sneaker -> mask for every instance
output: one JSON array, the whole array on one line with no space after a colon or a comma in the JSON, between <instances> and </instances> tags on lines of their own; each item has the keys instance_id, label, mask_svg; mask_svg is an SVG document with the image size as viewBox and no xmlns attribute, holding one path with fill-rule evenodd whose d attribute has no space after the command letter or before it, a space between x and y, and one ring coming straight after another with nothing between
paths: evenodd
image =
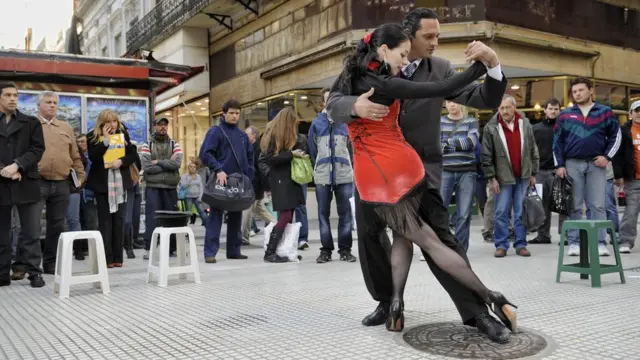
<instances>
[{"instance_id":1,"label":"sneaker","mask_svg":"<svg viewBox=\"0 0 640 360\"><path fill-rule=\"evenodd\" d=\"M521 248L516 249L516 255L524 257L530 257L531 255L530 251L525 247L521 247Z\"/></svg>"},{"instance_id":2,"label":"sneaker","mask_svg":"<svg viewBox=\"0 0 640 360\"><path fill-rule=\"evenodd\" d=\"M606 246L607 245L599 245L598 248L599 256L609 256L610 254Z\"/></svg>"},{"instance_id":3,"label":"sneaker","mask_svg":"<svg viewBox=\"0 0 640 360\"><path fill-rule=\"evenodd\" d=\"M261 230L259 228L257 231L253 230L251 230L250 235L250 237L253 237L259 234L260 234Z\"/></svg>"},{"instance_id":4,"label":"sneaker","mask_svg":"<svg viewBox=\"0 0 640 360\"><path fill-rule=\"evenodd\" d=\"M145 260L149 260L149 250L145 250L145 252L143 256L144 261Z\"/></svg>"},{"instance_id":5,"label":"sneaker","mask_svg":"<svg viewBox=\"0 0 640 360\"><path fill-rule=\"evenodd\" d=\"M551 242L550 238L542 237L538 235L537 237L533 239L528 242L530 244L550 244Z\"/></svg>"},{"instance_id":6,"label":"sneaker","mask_svg":"<svg viewBox=\"0 0 640 360\"><path fill-rule=\"evenodd\" d=\"M344 250L339 252L340 256L340 261L351 262L356 262L356 257L352 255L350 250Z\"/></svg>"},{"instance_id":7,"label":"sneaker","mask_svg":"<svg viewBox=\"0 0 640 360\"><path fill-rule=\"evenodd\" d=\"M306 242L300 242L298 246L298 250L307 250L309 247L308 243Z\"/></svg>"},{"instance_id":8,"label":"sneaker","mask_svg":"<svg viewBox=\"0 0 640 360\"><path fill-rule=\"evenodd\" d=\"M24 271L18 270L14 270L12 274L11 280L17 281L22 280L25 278L26 272Z\"/></svg>"},{"instance_id":9,"label":"sneaker","mask_svg":"<svg viewBox=\"0 0 640 360\"><path fill-rule=\"evenodd\" d=\"M568 256L579 256L580 254L580 248L578 244L571 244L570 246L569 244Z\"/></svg>"},{"instance_id":10,"label":"sneaker","mask_svg":"<svg viewBox=\"0 0 640 360\"><path fill-rule=\"evenodd\" d=\"M216 263L217 261L215 257L213 256L209 257L205 257L205 263Z\"/></svg>"},{"instance_id":11,"label":"sneaker","mask_svg":"<svg viewBox=\"0 0 640 360\"><path fill-rule=\"evenodd\" d=\"M317 263L326 263L332 261L331 257L331 253L323 251L321 251L320 254L316 260Z\"/></svg>"},{"instance_id":12,"label":"sneaker","mask_svg":"<svg viewBox=\"0 0 640 360\"><path fill-rule=\"evenodd\" d=\"M620 245L619 250L620 253L628 254L631 253L631 247L627 245Z\"/></svg>"}]
</instances>

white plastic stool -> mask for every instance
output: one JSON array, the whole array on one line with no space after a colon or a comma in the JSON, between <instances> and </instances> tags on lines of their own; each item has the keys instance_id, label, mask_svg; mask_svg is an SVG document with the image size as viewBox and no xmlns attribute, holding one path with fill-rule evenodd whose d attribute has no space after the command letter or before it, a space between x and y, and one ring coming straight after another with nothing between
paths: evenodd
<instances>
[{"instance_id":1,"label":"white plastic stool","mask_svg":"<svg viewBox=\"0 0 640 360\"><path fill-rule=\"evenodd\" d=\"M200 283L200 277L198 259L195 241L195 236L190 227L174 227L170 228L160 227L156 227L151 238L151 243L148 266L147 279L148 284L152 279L152 275L156 275L158 279L158 286L163 287L167 286L169 275L179 274L181 279L186 279L186 273L193 273L194 277L195 283ZM169 252L170 236L176 234L176 241L178 266L169 267ZM187 241L189 246L189 263L187 266ZM153 263L156 257L156 253L158 253L158 261L156 266Z\"/></svg>"},{"instance_id":2,"label":"white plastic stool","mask_svg":"<svg viewBox=\"0 0 640 360\"><path fill-rule=\"evenodd\" d=\"M104 295L110 292L110 291L103 240L100 231L77 231L73 232L65 232L61 233L58 243L55 272L54 293L58 293L60 299L69 297L70 287L71 285L87 283L95 283L96 288L101 288ZM88 245L88 263L90 268L91 274L74 276L72 274L73 242L82 239L87 239Z\"/></svg>"}]
</instances>

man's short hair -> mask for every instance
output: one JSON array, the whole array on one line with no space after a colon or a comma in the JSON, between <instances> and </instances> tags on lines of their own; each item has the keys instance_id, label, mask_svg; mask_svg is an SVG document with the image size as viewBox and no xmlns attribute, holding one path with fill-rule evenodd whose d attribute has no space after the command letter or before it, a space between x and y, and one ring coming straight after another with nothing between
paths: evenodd
<instances>
[{"instance_id":1,"label":"man's short hair","mask_svg":"<svg viewBox=\"0 0 640 360\"><path fill-rule=\"evenodd\" d=\"M237 100L233 99L231 99L229 100L223 104L223 112L226 113L230 110L228 109L236 109L240 110L241 109L241 105L240 104Z\"/></svg>"},{"instance_id":2,"label":"man's short hair","mask_svg":"<svg viewBox=\"0 0 640 360\"><path fill-rule=\"evenodd\" d=\"M517 102L514 96L507 94L505 94L502 99L502 101L509 99L510 99L514 106L515 107L517 107Z\"/></svg>"},{"instance_id":3,"label":"man's short hair","mask_svg":"<svg viewBox=\"0 0 640 360\"><path fill-rule=\"evenodd\" d=\"M2 93L4 89L11 88L18 89L15 83L13 82L0 82L0 94Z\"/></svg>"},{"instance_id":4,"label":"man's short hair","mask_svg":"<svg viewBox=\"0 0 640 360\"><path fill-rule=\"evenodd\" d=\"M259 130L254 126L250 126L245 129L250 133L255 136L258 136L259 134Z\"/></svg>"},{"instance_id":5,"label":"man's short hair","mask_svg":"<svg viewBox=\"0 0 640 360\"><path fill-rule=\"evenodd\" d=\"M588 89L592 89L593 85L593 83L590 79L583 77L578 77L571 80L570 83L569 89L572 90L573 86L580 84L584 84L586 85Z\"/></svg>"},{"instance_id":6,"label":"man's short hair","mask_svg":"<svg viewBox=\"0 0 640 360\"><path fill-rule=\"evenodd\" d=\"M559 100L555 98L550 98L552 99L547 100L544 105L544 109L546 109L549 105L554 106L556 106L560 107L561 105L560 101Z\"/></svg>"},{"instance_id":7,"label":"man's short hair","mask_svg":"<svg viewBox=\"0 0 640 360\"><path fill-rule=\"evenodd\" d=\"M37 99L37 104L40 105L45 97L55 97L59 103L59 96L55 92L46 90L48 91L43 91L38 94Z\"/></svg>"},{"instance_id":8,"label":"man's short hair","mask_svg":"<svg viewBox=\"0 0 640 360\"><path fill-rule=\"evenodd\" d=\"M420 23L422 19L433 19L438 20L438 16L434 10L427 8L421 7L413 10L407 14L403 21L402 26L412 39L414 38L417 31L421 27Z\"/></svg>"}]
</instances>

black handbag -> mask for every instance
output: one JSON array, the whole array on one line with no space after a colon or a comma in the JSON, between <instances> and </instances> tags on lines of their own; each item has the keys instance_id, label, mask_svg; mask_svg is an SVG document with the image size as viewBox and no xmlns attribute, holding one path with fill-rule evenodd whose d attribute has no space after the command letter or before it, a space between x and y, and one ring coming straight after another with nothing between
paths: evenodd
<instances>
[{"instance_id":1,"label":"black handbag","mask_svg":"<svg viewBox=\"0 0 640 360\"><path fill-rule=\"evenodd\" d=\"M557 213L561 215L569 216L573 208L573 200L571 182L566 176L563 178L556 176L553 181L552 186L552 195L550 207L550 211Z\"/></svg>"},{"instance_id":2,"label":"black handbag","mask_svg":"<svg viewBox=\"0 0 640 360\"><path fill-rule=\"evenodd\" d=\"M523 208L524 215L523 216L525 224L525 228L530 231L536 231L544 225L546 219L545 210L542 200L538 194L536 190L535 186L528 186L527 193L524 201Z\"/></svg>"},{"instance_id":3,"label":"black handbag","mask_svg":"<svg viewBox=\"0 0 640 360\"><path fill-rule=\"evenodd\" d=\"M252 181L243 173L233 173L227 175L227 185L217 184L217 176L210 176L203 190L202 201L207 204L212 208L218 209L230 212L241 212L251 207L255 199ZM219 127L230 145L232 152L240 168L240 162L230 139L222 128L223 127Z\"/></svg>"}]
</instances>

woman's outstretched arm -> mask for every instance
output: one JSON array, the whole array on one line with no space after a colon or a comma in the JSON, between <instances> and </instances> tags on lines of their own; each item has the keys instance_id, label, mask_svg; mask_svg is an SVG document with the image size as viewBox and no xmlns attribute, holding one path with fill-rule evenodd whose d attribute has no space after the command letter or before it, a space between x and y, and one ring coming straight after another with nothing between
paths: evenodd
<instances>
[{"instance_id":1,"label":"woman's outstretched arm","mask_svg":"<svg viewBox=\"0 0 640 360\"><path fill-rule=\"evenodd\" d=\"M399 77L385 77L377 75L371 73L366 75L366 81L374 88L377 94L396 99L411 99L435 97L445 97L450 95L457 90L466 86L472 83L487 72L485 65L480 62L476 62L463 72L442 80L431 82L418 82L409 80Z\"/></svg>"}]
</instances>

